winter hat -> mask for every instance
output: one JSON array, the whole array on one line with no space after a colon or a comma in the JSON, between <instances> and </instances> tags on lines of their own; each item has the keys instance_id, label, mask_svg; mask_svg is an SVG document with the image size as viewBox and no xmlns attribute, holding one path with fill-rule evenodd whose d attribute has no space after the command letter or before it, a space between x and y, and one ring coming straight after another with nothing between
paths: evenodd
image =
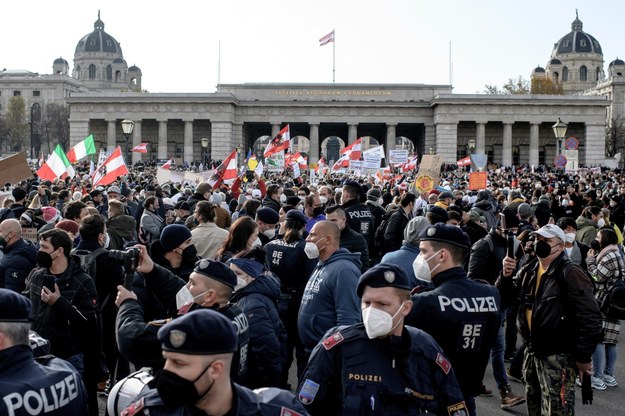
<instances>
[{"instance_id":1,"label":"winter hat","mask_svg":"<svg viewBox=\"0 0 625 416\"><path fill-rule=\"evenodd\" d=\"M12 190L12 195L15 200L15 201L19 201L24 200L27 194L26 191L22 188L21 187L17 187Z\"/></svg>"},{"instance_id":2,"label":"winter hat","mask_svg":"<svg viewBox=\"0 0 625 416\"><path fill-rule=\"evenodd\" d=\"M531 206L527 203L521 203L518 207L517 211L520 217L523 218L528 218L530 217L532 213Z\"/></svg>"},{"instance_id":3,"label":"winter hat","mask_svg":"<svg viewBox=\"0 0 625 416\"><path fill-rule=\"evenodd\" d=\"M190 230L186 227L182 225L178 224L173 224L165 226L162 231L160 237L160 241L164 252L168 252L172 251L190 238L191 238L191 234Z\"/></svg>"},{"instance_id":4,"label":"winter hat","mask_svg":"<svg viewBox=\"0 0 625 416\"><path fill-rule=\"evenodd\" d=\"M79 225L76 221L70 220L65 219L60 221L55 225L55 228L64 230L65 231L72 234L72 235L77 236L79 233Z\"/></svg>"},{"instance_id":5,"label":"winter hat","mask_svg":"<svg viewBox=\"0 0 625 416\"><path fill-rule=\"evenodd\" d=\"M46 206L47 207L42 207L41 210L43 213L43 219L49 224L53 223L60 218L60 214L58 210L54 207Z\"/></svg>"}]
</instances>

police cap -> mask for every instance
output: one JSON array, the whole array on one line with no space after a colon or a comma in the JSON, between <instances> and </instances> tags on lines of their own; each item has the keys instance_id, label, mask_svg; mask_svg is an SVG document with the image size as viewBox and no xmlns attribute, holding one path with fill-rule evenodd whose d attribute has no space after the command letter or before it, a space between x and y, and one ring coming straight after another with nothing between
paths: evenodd
<instances>
[{"instance_id":1,"label":"police cap","mask_svg":"<svg viewBox=\"0 0 625 416\"><path fill-rule=\"evenodd\" d=\"M175 319L158 330L158 338L162 345L162 349L166 351L192 355L208 355L229 353L237 350L237 337L233 322L220 313L210 309L198 309Z\"/></svg>"},{"instance_id":2,"label":"police cap","mask_svg":"<svg viewBox=\"0 0 625 416\"><path fill-rule=\"evenodd\" d=\"M256 215L257 219L269 225L276 224L279 222L279 216L277 212L271 208L265 207L257 210Z\"/></svg>"},{"instance_id":3,"label":"police cap","mask_svg":"<svg viewBox=\"0 0 625 416\"><path fill-rule=\"evenodd\" d=\"M421 242L426 241L436 241L453 245L463 248L468 249L471 247L470 239L466 233L459 227L442 223L438 223L428 227L421 232L419 239Z\"/></svg>"},{"instance_id":4,"label":"police cap","mask_svg":"<svg viewBox=\"0 0 625 416\"><path fill-rule=\"evenodd\" d=\"M406 272L401 266L385 263L379 264L369 269L360 276L357 287L357 295L361 298L364 291L365 286L369 286L373 288L392 287L404 290L410 291L411 288L408 276Z\"/></svg>"},{"instance_id":5,"label":"police cap","mask_svg":"<svg viewBox=\"0 0 625 416\"><path fill-rule=\"evenodd\" d=\"M29 322L29 317L31 310L31 303L29 299L22 295L11 290L2 288L0 291L0 322Z\"/></svg>"},{"instance_id":6,"label":"police cap","mask_svg":"<svg viewBox=\"0 0 625 416\"><path fill-rule=\"evenodd\" d=\"M286 215L286 219L289 219L301 222L301 223L305 224L309 221L307 219L301 211L297 210L289 210Z\"/></svg>"},{"instance_id":7,"label":"police cap","mask_svg":"<svg viewBox=\"0 0 625 416\"><path fill-rule=\"evenodd\" d=\"M237 284L237 279L235 274L228 266L221 262L206 259L202 259L197 261L193 272L198 273L220 282L233 289Z\"/></svg>"}]
</instances>

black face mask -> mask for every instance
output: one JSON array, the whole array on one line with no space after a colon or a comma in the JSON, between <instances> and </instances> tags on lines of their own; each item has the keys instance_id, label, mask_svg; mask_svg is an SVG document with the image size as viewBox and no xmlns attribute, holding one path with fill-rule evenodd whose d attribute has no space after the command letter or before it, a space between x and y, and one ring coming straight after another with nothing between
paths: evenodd
<instances>
[{"instance_id":1,"label":"black face mask","mask_svg":"<svg viewBox=\"0 0 625 416\"><path fill-rule=\"evenodd\" d=\"M171 408L175 408L187 405L193 405L211 390L215 381L213 380L207 390L201 395L197 390L194 383L199 380L212 364L212 361L200 375L194 380L187 380L174 373L163 369L158 379L156 387L160 397L165 405Z\"/></svg>"},{"instance_id":2,"label":"black face mask","mask_svg":"<svg viewBox=\"0 0 625 416\"><path fill-rule=\"evenodd\" d=\"M537 256L537 257L542 258L544 259L550 255L552 250L552 246L547 243L546 241L540 240L535 241L534 249Z\"/></svg>"},{"instance_id":3,"label":"black face mask","mask_svg":"<svg viewBox=\"0 0 625 416\"><path fill-rule=\"evenodd\" d=\"M196 247L192 244L184 249L182 253L182 262L185 263L195 263L195 262L197 258L197 252Z\"/></svg>"},{"instance_id":4,"label":"black face mask","mask_svg":"<svg viewBox=\"0 0 625 416\"><path fill-rule=\"evenodd\" d=\"M315 216L315 217L320 215L323 214L324 210L323 207L317 207L313 209L313 216Z\"/></svg>"},{"instance_id":5,"label":"black face mask","mask_svg":"<svg viewBox=\"0 0 625 416\"><path fill-rule=\"evenodd\" d=\"M50 254L46 252L44 252L40 250L37 255L37 264L41 267L47 268L51 267L53 260Z\"/></svg>"}]
</instances>

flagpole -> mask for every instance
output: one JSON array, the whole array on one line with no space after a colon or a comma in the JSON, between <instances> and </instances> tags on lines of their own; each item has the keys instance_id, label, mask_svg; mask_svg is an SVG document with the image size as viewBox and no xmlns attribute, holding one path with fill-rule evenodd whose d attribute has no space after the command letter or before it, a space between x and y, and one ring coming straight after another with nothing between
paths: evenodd
<instances>
[{"instance_id":1,"label":"flagpole","mask_svg":"<svg viewBox=\"0 0 625 416\"><path fill-rule=\"evenodd\" d=\"M333 83L335 83L335 51L336 39L336 35L335 30L333 30L334 34L333 47Z\"/></svg>"}]
</instances>

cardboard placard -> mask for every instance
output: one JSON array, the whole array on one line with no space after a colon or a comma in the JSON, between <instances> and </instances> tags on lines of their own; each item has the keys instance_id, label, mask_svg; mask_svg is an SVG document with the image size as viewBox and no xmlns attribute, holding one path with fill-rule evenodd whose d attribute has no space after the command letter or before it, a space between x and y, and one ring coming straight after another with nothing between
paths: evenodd
<instances>
[{"instance_id":1,"label":"cardboard placard","mask_svg":"<svg viewBox=\"0 0 625 416\"><path fill-rule=\"evenodd\" d=\"M487 184L488 174L487 172L471 172L469 176L469 190L482 190L487 188Z\"/></svg>"},{"instance_id":2,"label":"cardboard placard","mask_svg":"<svg viewBox=\"0 0 625 416\"><path fill-rule=\"evenodd\" d=\"M38 242L37 237L37 233L38 229L36 228L22 227L22 238L31 242L36 243Z\"/></svg>"},{"instance_id":3,"label":"cardboard placard","mask_svg":"<svg viewBox=\"0 0 625 416\"><path fill-rule=\"evenodd\" d=\"M21 152L0 160L0 181L2 184L7 183L15 184L22 180L26 179L33 178L33 174L26 159L25 153Z\"/></svg>"}]
</instances>

